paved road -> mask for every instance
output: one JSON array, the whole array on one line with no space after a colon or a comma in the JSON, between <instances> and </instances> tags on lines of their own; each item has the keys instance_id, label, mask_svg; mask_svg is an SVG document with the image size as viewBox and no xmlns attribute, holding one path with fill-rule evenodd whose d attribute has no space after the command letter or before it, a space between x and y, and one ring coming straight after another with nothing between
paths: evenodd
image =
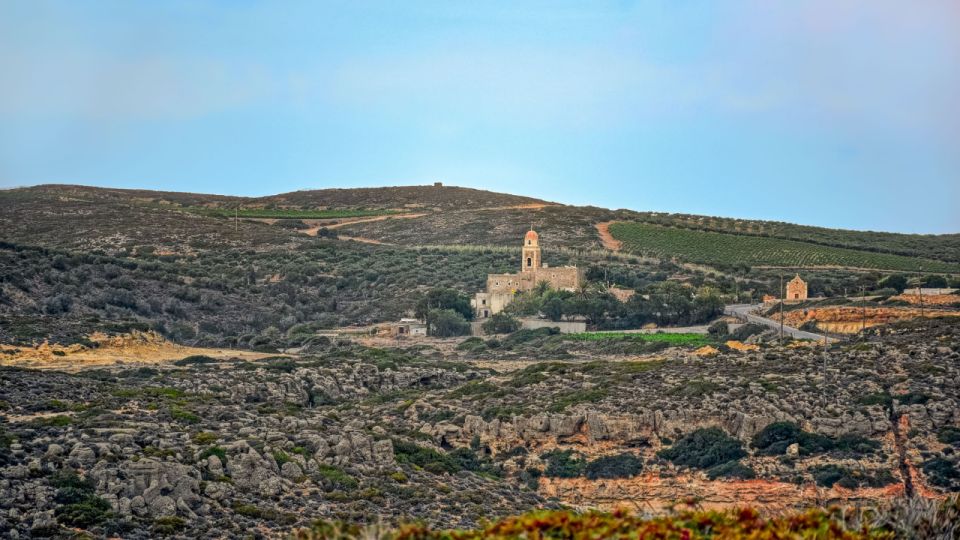
<instances>
[{"instance_id":1,"label":"paved road","mask_svg":"<svg viewBox=\"0 0 960 540\"><path fill-rule=\"evenodd\" d=\"M753 313L762 307L762 304L738 304L725 306L724 313L735 317L743 321L765 325L779 331L780 327L780 321L758 316ZM783 329L784 334L789 335L796 339L809 339L819 341L823 341L825 336L818 334L804 331L784 325Z\"/></svg>"}]
</instances>

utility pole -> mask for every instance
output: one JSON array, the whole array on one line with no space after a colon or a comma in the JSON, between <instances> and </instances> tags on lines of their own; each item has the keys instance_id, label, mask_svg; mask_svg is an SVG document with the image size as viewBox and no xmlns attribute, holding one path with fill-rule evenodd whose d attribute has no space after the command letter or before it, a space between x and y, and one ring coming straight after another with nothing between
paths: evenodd
<instances>
[{"instance_id":1,"label":"utility pole","mask_svg":"<svg viewBox=\"0 0 960 540\"><path fill-rule=\"evenodd\" d=\"M866 339L865 334L866 309L865 298L865 285L861 285L861 293L862 315L862 326L861 333L864 340Z\"/></svg>"},{"instance_id":2,"label":"utility pole","mask_svg":"<svg viewBox=\"0 0 960 540\"><path fill-rule=\"evenodd\" d=\"M922 266L919 267L920 275L918 281L918 287L917 287L919 299L921 319L925 318L924 317L924 309L922 287L922 280L923 270Z\"/></svg>"},{"instance_id":3,"label":"utility pole","mask_svg":"<svg viewBox=\"0 0 960 540\"><path fill-rule=\"evenodd\" d=\"M783 275L781 271L780 276L780 334L779 339L781 347L783 343L784 323L784 300L783 279Z\"/></svg>"},{"instance_id":4,"label":"utility pole","mask_svg":"<svg viewBox=\"0 0 960 540\"><path fill-rule=\"evenodd\" d=\"M235 207L235 232L238 232L238 207Z\"/></svg>"}]
</instances>

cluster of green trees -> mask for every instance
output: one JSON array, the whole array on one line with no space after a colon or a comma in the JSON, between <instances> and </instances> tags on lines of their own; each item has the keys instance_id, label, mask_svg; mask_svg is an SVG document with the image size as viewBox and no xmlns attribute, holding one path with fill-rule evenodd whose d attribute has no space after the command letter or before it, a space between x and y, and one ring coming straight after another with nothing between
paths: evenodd
<instances>
[{"instance_id":1,"label":"cluster of green trees","mask_svg":"<svg viewBox=\"0 0 960 540\"><path fill-rule=\"evenodd\" d=\"M642 294L636 294L625 302L620 301L604 288L595 286L586 286L575 292L551 289L546 282L541 282L532 290L519 293L503 313L496 314L484 323L483 330L489 334L503 334L515 332L520 328L519 316L543 316L553 321L560 321L570 317L583 318L590 324L603 329L635 328L651 322L663 326L693 325L710 321L722 313L724 302L717 290L709 287L694 288L677 282L666 281L649 285ZM469 323L474 317L469 298L455 289L437 288L429 291L415 306L415 315L427 322L429 335L440 337L467 335L471 332Z\"/></svg>"},{"instance_id":2,"label":"cluster of green trees","mask_svg":"<svg viewBox=\"0 0 960 540\"><path fill-rule=\"evenodd\" d=\"M590 324L603 329L634 328L650 323L655 323L660 326L670 326L699 324L709 321L722 313L724 303L717 290L709 287L694 288L677 282L663 281L651 285L625 302L621 302L608 291L598 287L584 287L575 292L552 290L543 282L535 288L519 295L507 309L510 314L526 316L541 314L554 321L559 321L567 317L583 317Z\"/></svg>"},{"instance_id":3,"label":"cluster of green trees","mask_svg":"<svg viewBox=\"0 0 960 540\"><path fill-rule=\"evenodd\" d=\"M424 297L420 299L415 308L415 317L426 321L428 334L437 337L449 337L466 335L470 334L470 322L474 315L470 303L470 299L464 294L456 290L447 288L437 288L429 290Z\"/></svg>"}]
</instances>

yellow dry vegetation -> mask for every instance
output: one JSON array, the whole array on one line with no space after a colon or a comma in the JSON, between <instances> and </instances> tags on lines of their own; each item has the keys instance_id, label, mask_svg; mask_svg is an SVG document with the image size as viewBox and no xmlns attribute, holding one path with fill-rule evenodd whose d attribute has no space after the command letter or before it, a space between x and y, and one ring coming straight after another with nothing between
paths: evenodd
<instances>
[{"instance_id":1,"label":"yellow dry vegetation","mask_svg":"<svg viewBox=\"0 0 960 540\"><path fill-rule=\"evenodd\" d=\"M203 348L182 346L171 342L154 332L134 331L128 334L110 335L96 332L87 337L95 346L76 344L65 346L45 342L37 346L29 347L0 344L0 365L45 369L73 370L88 367L111 365L120 363L131 364L154 364L171 362L195 355L202 355L217 359L235 358L253 360L275 355L248 351Z\"/></svg>"},{"instance_id":2,"label":"yellow dry vegetation","mask_svg":"<svg viewBox=\"0 0 960 540\"><path fill-rule=\"evenodd\" d=\"M753 344L745 344L739 341L735 340L730 340L725 343L729 348L740 351L756 351L760 349L759 345Z\"/></svg>"}]
</instances>

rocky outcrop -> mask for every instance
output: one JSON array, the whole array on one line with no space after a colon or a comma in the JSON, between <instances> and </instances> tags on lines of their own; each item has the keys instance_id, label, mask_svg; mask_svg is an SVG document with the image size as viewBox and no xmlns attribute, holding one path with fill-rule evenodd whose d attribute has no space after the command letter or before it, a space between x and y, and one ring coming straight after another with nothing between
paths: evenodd
<instances>
[{"instance_id":1,"label":"rocky outcrop","mask_svg":"<svg viewBox=\"0 0 960 540\"><path fill-rule=\"evenodd\" d=\"M798 484L766 480L711 481L699 476L684 475L672 476L648 474L632 478L590 481L583 478L564 479L560 478L542 478L538 487L545 496L557 498L567 504L581 508L598 508L609 510L624 508L639 512L658 513L688 500L705 509L723 509L748 506L767 511L777 512L790 509L801 509L816 505L839 504L853 504L902 496L903 484L893 484L884 488L865 488L850 490L839 487L821 488L812 483Z\"/></svg>"}]
</instances>

